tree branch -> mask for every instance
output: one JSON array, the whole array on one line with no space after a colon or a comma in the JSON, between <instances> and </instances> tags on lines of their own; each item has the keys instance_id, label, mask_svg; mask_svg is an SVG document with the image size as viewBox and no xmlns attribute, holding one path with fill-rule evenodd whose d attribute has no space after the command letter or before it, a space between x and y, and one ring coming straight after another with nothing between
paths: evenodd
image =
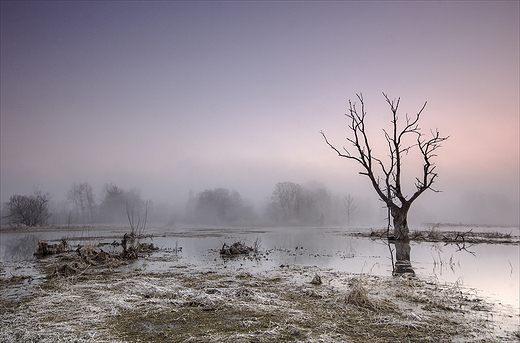
<instances>
[{"instance_id":1,"label":"tree branch","mask_svg":"<svg viewBox=\"0 0 520 343\"><path fill-rule=\"evenodd\" d=\"M327 145L341 157L357 161L364 169L358 173L367 176L370 180L378 196L391 208L409 207L425 190L430 189L436 191L431 187L438 175L435 171L435 166L431 159L436 156L434 151L440 147L440 143L450 137L441 137L438 131L432 132L432 139L423 139L424 135L420 132L419 121L427 103L426 101L414 117L405 116L404 127L400 128L398 124L399 120L398 111L400 102L400 98L391 101L387 94L383 93L392 113L392 132L383 129L384 136L387 142L389 154L389 161L386 165L381 158L373 156L368 137L365 130L365 119L366 113L364 100L362 94L356 95L361 105L361 112L357 111L356 104L349 101L349 111L345 115L350 122L348 127L352 135L346 138L356 151L355 155L345 148L341 151L329 142L324 132L320 131ZM410 151L413 147L418 147L423 159L423 171L421 176L415 178L416 191L408 200L402 191L402 156ZM417 135L417 140L415 144L403 147L403 139L410 135ZM375 177L373 162L380 167L384 178Z\"/></svg>"}]
</instances>

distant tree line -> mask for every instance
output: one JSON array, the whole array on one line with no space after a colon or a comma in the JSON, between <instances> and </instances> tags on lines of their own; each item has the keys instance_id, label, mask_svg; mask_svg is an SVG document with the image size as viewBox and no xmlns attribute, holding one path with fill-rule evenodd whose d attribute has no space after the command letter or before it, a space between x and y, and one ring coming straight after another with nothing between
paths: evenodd
<instances>
[{"instance_id":1,"label":"distant tree line","mask_svg":"<svg viewBox=\"0 0 520 343\"><path fill-rule=\"evenodd\" d=\"M328 191L325 186L315 182L305 186L295 183L286 181L277 183L272 193L271 200L266 206L264 212L265 217L270 220L277 223L289 223L307 225L315 225L319 226L327 224L337 224L344 223L347 217L350 225L356 214L354 210L355 205L354 200L349 194L349 203L344 203L339 195L335 195Z\"/></svg>"},{"instance_id":2,"label":"distant tree line","mask_svg":"<svg viewBox=\"0 0 520 343\"><path fill-rule=\"evenodd\" d=\"M252 205L242 199L241 195L235 190L230 191L224 188L217 188L213 189L208 189L198 193L195 198L191 192L187 205L187 217L190 221L205 224L227 224L252 222L257 219Z\"/></svg>"},{"instance_id":3,"label":"distant tree line","mask_svg":"<svg viewBox=\"0 0 520 343\"><path fill-rule=\"evenodd\" d=\"M93 187L87 182L77 184L73 184L67 193L67 202L56 215L60 217L57 221L62 222L64 216L66 223L71 224L104 223L120 223L128 221L128 212L137 213L144 211L147 205L152 203L143 200L139 191L134 189L126 190L111 183L106 183L103 187L99 202L97 202L94 194Z\"/></svg>"},{"instance_id":4,"label":"distant tree line","mask_svg":"<svg viewBox=\"0 0 520 343\"><path fill-rule=\"evenodd\" d=\"M30 226L41 226L49 224L65 224L110 223L123 222L128 220L128 211L137 214L150 204L143 200L138 190L131 190L127 191L111 183L105 184L103 190L99 204L96 202L93 187L87 182L78 184L74 183L67 192L67 202L56 208L51 214L51 197L49 193L36 190L33 195L12 195L3 207L2 223Z\"/></svg>"},{"instance_id":5,"label":"distant tree line","mask_svg":"<svg viewBox=\"0 0 520 343\"><path fill-rule=\"evenodd\" d=\"M105 184L97 200L92 186L87 182L72 184L66 194L66 201L58 204L52 202L49 193L38 191L29 196L13 195L3 208L3 223L31 226L38 226L50 224L60 225L65 224L69 225L99 223L128 223L130 213L135 219L145 212L149 221L171 224L177 221L196 224L213 225L251 225L265 222L283 225L320 225L351 224L358 213L356 204L352 196L341 196L332 194L325 186L315 182L303 186L289 181L277 183L269 199L259 215L251 202L243 198L238 191L224 188L205 189L195 195L191 190L184 210L174 210L166 203L155 204L149 200L145 201L137 189L126 190L112 183Z\"/></svg>"},{"instance_id":6,"label":"distant tree line","mask_svg":"<svg viewBox=\"0 0 520 343\"><path fill-rule=\"evenodd\" d=\"M142 198L140 194L137 190L131 190L127 191L111 183L109 184L105 184L103 191L102 201L100 207L99 215L102 222L109 223L127 221L127 209L137 212L144 210L146 206L146 202Z\"/></svg>"}]
</instances>

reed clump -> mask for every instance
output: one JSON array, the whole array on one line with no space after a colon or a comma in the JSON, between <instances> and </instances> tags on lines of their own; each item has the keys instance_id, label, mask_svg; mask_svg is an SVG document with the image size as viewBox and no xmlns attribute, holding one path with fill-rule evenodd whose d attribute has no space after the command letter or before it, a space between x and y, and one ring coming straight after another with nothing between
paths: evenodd
<instances>
[{"instance_id":1,"label":"reed clump","mask_svg":"<svg viewBox=\"0 0 520 343\"><path fill-rule=\"evenodd\" d=\"M347 303L360 307L366 308L371 310L375 310L375 306L373 302L369 299L369 295L367 289L363 285L363 281L359 280L354 283L352 289L348 293L345 299Z\"/></svg>"}]
</instances>

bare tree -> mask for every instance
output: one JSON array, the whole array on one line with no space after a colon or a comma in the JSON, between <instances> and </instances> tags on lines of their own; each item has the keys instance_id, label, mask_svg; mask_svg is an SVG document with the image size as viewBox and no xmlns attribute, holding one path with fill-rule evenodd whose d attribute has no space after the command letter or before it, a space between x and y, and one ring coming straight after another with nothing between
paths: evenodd
<instances>
[{"instance_id":1,"label":"bare tree","mask_svg":"<svg viewBox=\"0 0 520 343\"><path fill-rule=\"evenodd\" d=\"M353 198L349 193L347 196L344 196L344 200L343 202L344 206L344 210L347 218L347 224L350 225L352 220L357 213L358 209Z\"/></svg>"},{"instance_id":2,"label":"bare tree","mask_svg":"<svg viewBox=\"0 0 520 343\"><path fill-rule=\"evenodd\" d=\"M282 213L284 220L290 220L294 218L298 212L298 199L302 191L301 185L290 182L280 182L275 185L275 189L273 192L272 198L277 204Z\"/></svg>"},{"instance_id":3,"label":"bare tree","mask_svg":"<svg viewBox=\"0 0 520 343\"><path fill-rule=\"evenodd\" d=\"M11 223L26 225L31 227L36 226L42 226L51 216L48 209L48 204L51 198L48 192L36 191L33 195L29 196L15 195L11 195L9 202L6 203L6 208L7 214L4 218L8 218Z\"/></svg>"},{"instance_id":4,"label":"bare tree","mask_svg":"<svg viewBox=\"0 0 520 343\"><path fill-rule=\"evenodd\" d=\"M209 224L217 224L232 223L240 221L246 221L253 220L255 216L254 213L253 208L243 200L239 192L235 190L230 191L225 188L216 188L214 189L207 189L199 193L194 200L193 208L196 221L197 220Z\"/></svg>"},{"instance_id":5,"label":"bare tree","mask_svg":"<svg viewBox=\"0 0 520 343\"><path fill-rule=\"evenodd\" d=\"M326 143L341 157L357 161L362 167L360 174L368 177L375 191L388 208L393 219L394 233L394 239L401 241L409 241L409 232L407 217L411 204L427 189L433 190L432 185L437 176L432 158L436 156L435 152L448 137L441 137L438 130L431 131L431 138L425 138L418 125L421 114L426 106L426 102L414 117L405 116L405 122L403 127L399 127L398 109L400 100L390 100L387 95L383 93L392 113L392 129L389 131L382 129L389 149L388 161L386 165L381 158L374 157L365 126L365 118L366 114L363 96L359 93L357 97L361 105L361 112L357 109L356 104L349 101L349 111L346 115L350 122L349 128L353 136L346 138L353 145L355 150L354 154L344 147L340 150L330 143L324 133L320 131ZM422 175L415 178L415 191L409 198L403 194L402 185L402 159L413 147L417 147L422 157L423 162ZM404 140L410 136L415 137L415 143L407 145ZM376 169L380 169L380 174L376 174Z\"/></svg>"},{"instance_id":6,"label":"bare tree","mask_svg":"<svg viewBox=\"0 0 520 343\"><path fill-rule=\"evenodd\" d=\"M280 182L276 184L269 203L266 204L265 211L265 215L267 219L281 222L294 221L303 224L324 225L325 222L338 223L338 218L340 201L328 191L324 185L314 181L302 186L299 184L291 182Z\"/></svg>"},{"instance_id":7,"label":"bare tree","mask_svg":"<svg viewBox=\"0 0 520 343\"><path fill-rule=\"evenodd\" d=\"M95 201L94 200L93 187L87 182L79 184L74 183L69 190L67 194L68 200L72 203L77 221L81 223L89 222L93 221Z\"/></svg>"},{"instance_id":8,"label":"bare tree","mask_svg":"<svg viewBox=\"0 0 520 343\"><path fill-rule=\"evenodd\" d=\"M294 218L295 218L302 222L315 222L320 225L323 225L324 215L321 219L322 212L316 216L320 219L313 220L313 217L316 217L315 213L317 210L317 193L307 189L301 188L297 195L295 200L296 200L294 208Z\"/></svg>"},{"instance_id":9,"label":"bare tree","mask_svg":"<svg viewBox=\"0 0 520 343\"><path fill-rule=\"evenodd\" d=\"M131 230L131 237L138 237L143 236L146 226L148 215L148 200L145 204L144 213L141 212L141 208L136 208L136 203L126 202L126 212L129 223Z\"/></svg>"}]
</instances>

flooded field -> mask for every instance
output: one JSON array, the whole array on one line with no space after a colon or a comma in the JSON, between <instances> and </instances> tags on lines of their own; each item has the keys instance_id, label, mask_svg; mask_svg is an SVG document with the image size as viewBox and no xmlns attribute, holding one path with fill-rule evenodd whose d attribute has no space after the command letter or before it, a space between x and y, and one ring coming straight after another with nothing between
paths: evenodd
<instances>
[{"instance_id":1,"label":"flooded field","mask_svg":"<svg viewBox=\"0 0 520 343\"><path fill-rule=\"evenodd\" d=\"M64 237L70 246L85 245L99 246L103 251L117 253L122 248L116 244L128 229L124 227L86 227L69 231L57 230L41 230L17 232L2 232L0 249L3 307L16 303L23 304L44 292L42 299L79 288L90 287L93 293L109 288L108 281L121 283L126 289L134 285L138 290L126 291L130 294L143 294L143 289L167 289L185 287L183 292L194 291L198 282L204 286L203 299L194 300L187 296L182 304L192 302L193 307L213 308L226 297L237 296L234 292L239 289L248 294L249 298L263 297L263 302L281 301L288 287L308 295L314 300L327 299L335 303L340 295L352 289L356 280L363 280L364 290L373 297L372 310L380 307L379 319L397 323L396 313L417 316L416 322L407 322L407 330L414 327L423 334L421 341L430 334L419 327L424 320L417 319L433 315L430 305L410 310L389 310L383 301L391 301L391 306L400 306L398 299L411 297L423 305L427 301L421 298L432 292L445 298L446 304L435 303L435 308L449 309L449 316L465 314L468 322L479 320L488 323L481 333L469 323L469 340L462 331L451 333L462 341L479 341L481 334L484 339L503 341L518 339L519 319L519 243L501 244L468 244L464 246L439 242L411 242L411 263L417 275L413 278L392 277L393 245L382 239L371 239L354 235L361 229L327 228L200 228L149 226L146 232L150 237L144 239L159 249L141 258L123 263L118 262L92 275L94 267L86 266L82 276L91 275L84 280L79 277L49 279L49 268L59 265L52 257L37 259L34 254L39 238L56 244ZM300 333L295 336L279 333L270 338L275 341L320 341L312 332L302 331L303 324L294 322L292 328ZM221 256L220 250L224 244L232 245L235 241L254 248L254 253L232 258ZM116 340L108 332L101 341L136 341L139 336L128 328L112 328L121 333ZM340 334L342 329L322 330L322 341L341 341L347 337ZM243 341L270 341L267 331L256 328L260 333ZM245 314L240 311L252 304L243 304L229 316L240 321ZM518 235L517 228L481 228L511 233L513 237ZM432 341L457 341L432 331ZM173 328L162 321L160 331L170 338ZM409 289L405 296L395 292L404 281ZM480 309L477 317L461 310L466 306L470 309ZM183 280L184 284L164 285L171 279ZM320 286L312 286L311 282L316 275L320 277ZM159 341L154 335L146 336L143 341ZM194 315L175 308L179 316ZM399 339L405 337L388 333L388 338ZM189 341L189 336L183 336L176 341ZM372 334L366 341L378 341ZM301 314L303 309L298 307L292 309ZM211 341L211 335L200 341ZM256 285L254 289L247 288L251 283ZM440 232L454 228L439 228ZM52 291L45 292L50 283ZM360 340L355 334L351 339ZM337 321L337 312L332 317ZM311 304L300 304L305 308Z\"/></svg>"}]
</instances>

